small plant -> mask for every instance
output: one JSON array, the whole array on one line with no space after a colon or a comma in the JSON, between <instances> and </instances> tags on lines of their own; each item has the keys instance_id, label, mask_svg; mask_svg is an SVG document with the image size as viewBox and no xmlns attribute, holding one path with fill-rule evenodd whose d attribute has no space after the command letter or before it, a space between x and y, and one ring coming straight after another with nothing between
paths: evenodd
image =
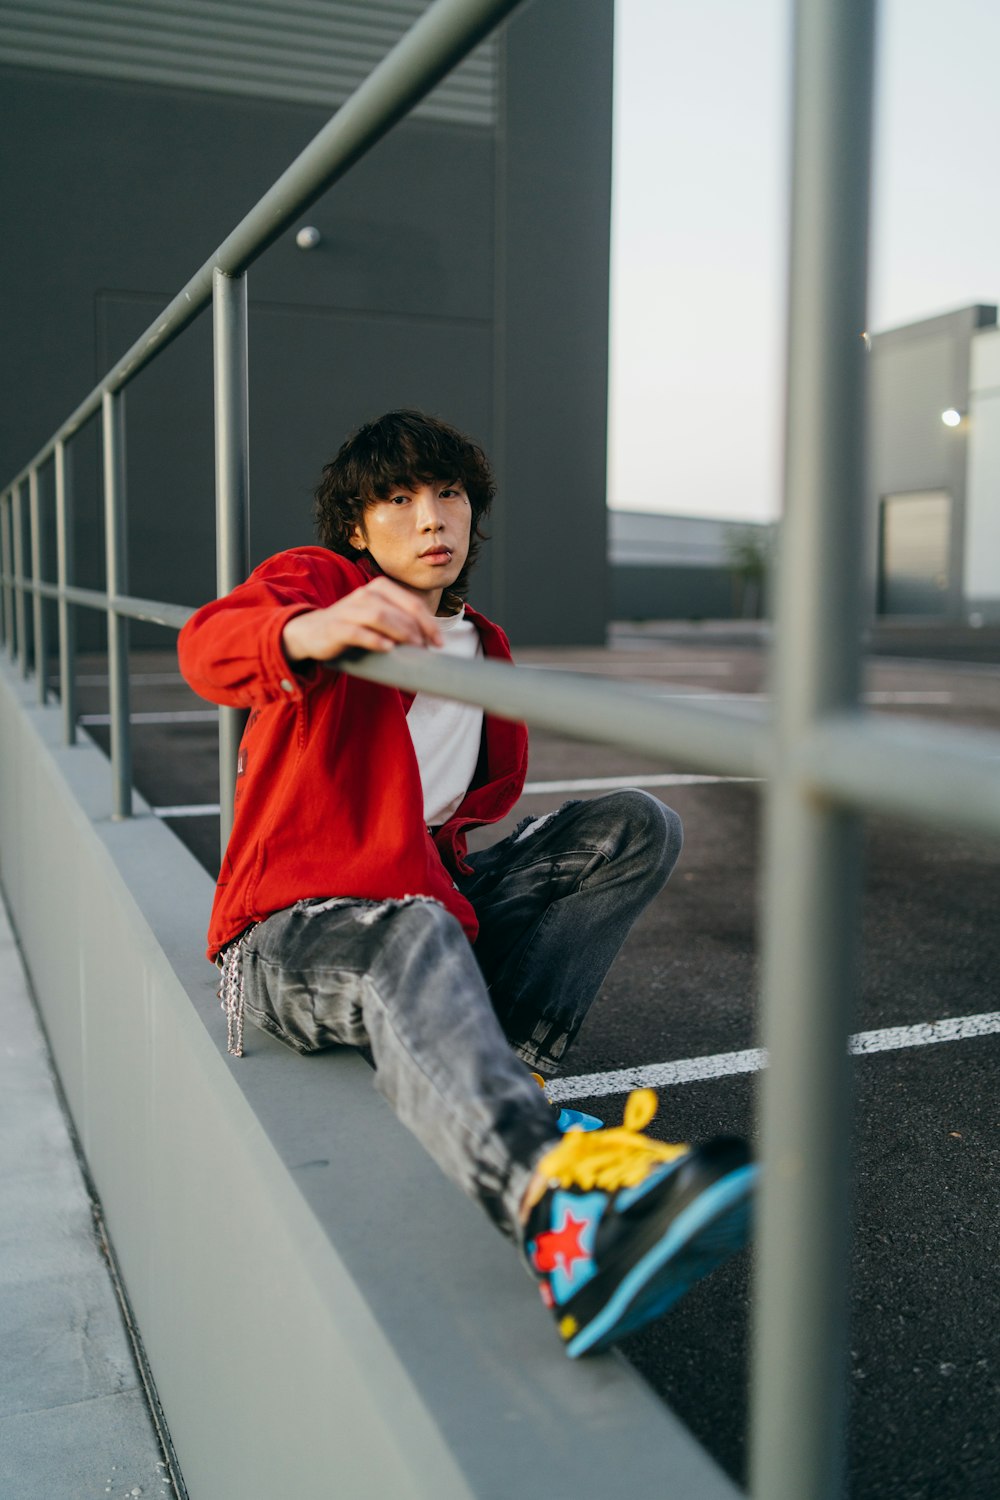
<instances>
[{"instance_id":1,"label":"small plant","mask_svg":"<svg viewBox=\"0 0 1000 1500\"><path fill-rule=\"evenodd\" d=\"M733 576L734 617L754 619L761 617L765 585L770 565L770 532L768 528L755 526L732 527L727 536L727 550L728 564Z\"/></svg>"}]
</instances>

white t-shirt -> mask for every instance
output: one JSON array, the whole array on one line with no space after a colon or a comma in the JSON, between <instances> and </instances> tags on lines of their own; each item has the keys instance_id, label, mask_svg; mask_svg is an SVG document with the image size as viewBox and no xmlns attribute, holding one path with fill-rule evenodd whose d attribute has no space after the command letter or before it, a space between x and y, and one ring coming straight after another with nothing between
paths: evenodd
<instances>
[{"instance_id":1,"label":"white t-shirt","mask_svg":"<svg viewBox=\"0 0 1000 1500\"><path fill-rule=\"evenodd\" d=\"M480 708L418 692L408 711L407 720L419 767L424 797L424 821L430 828L442 824L455 812L464 797L475 771L479 756L484 712ZM466 618L464 605L456 616L436 619L444 639L443 646L429 649L465 659L474 659L482 654L482 646L474 623Z\"/></svg>"}]
</instances>

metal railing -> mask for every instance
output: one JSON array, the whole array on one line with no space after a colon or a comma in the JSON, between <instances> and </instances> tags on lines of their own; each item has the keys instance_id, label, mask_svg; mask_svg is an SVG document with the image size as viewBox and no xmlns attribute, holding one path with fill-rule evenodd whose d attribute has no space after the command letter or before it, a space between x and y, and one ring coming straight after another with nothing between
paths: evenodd
<instances>
[{"instance_id":1,"label":"metal railing","mask_svg":"<svg viewBox=\"0 0 1000 1500\"><path fill-rule=\"evenodd\" d=\"M925 824L1000 834L1000 736L874 720L860 707L859 579L862 574L866 259L873 76L874 0L797 0L785 500L771 722L722 705L666 704L639 690L597 684L552 671L521 673L496 664L456 662L404 647L342 667L371 680L452 697L575 736L678 759L708 770L765 777L763 1041L771 1061L763 1089L763 1162L752 1406L751 1483L758 1500L830 1500L841 1494L850 1120L847 1043L855 991L860 812L879 809ZM66 743L75 737L73 608L107 611L114 815L131 814L127 632L130 618L179 628L192 611L127 595L124 476L124 387L210 302L214 304L218 589L226 593L248 571L247 267L318 197L510 12L519 0L437 0L8 488L2 500L3 634L9 651L46 701L45 598L58 600L60 687ZM74 588L71 577L72 495L67 444L99 410L102 419L107 557L107 592ZM51 461L55 471L57 583L43 579L39 472ZM226 842L241 716L220 710L220 798ZM25 570L24 486L29 500L30 577ZM28 661L27 596L33 601L33 651Z\"/></svg>"}]
</instances>

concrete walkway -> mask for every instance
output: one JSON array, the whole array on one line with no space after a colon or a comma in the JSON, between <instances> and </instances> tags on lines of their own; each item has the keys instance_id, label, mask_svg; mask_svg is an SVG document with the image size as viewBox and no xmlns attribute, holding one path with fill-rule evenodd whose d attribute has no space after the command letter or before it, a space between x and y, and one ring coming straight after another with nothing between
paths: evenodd
<instances>
[{"instance_id":1,"label":"concrete walkway","mask_svg":"<svg viewBox=\"0 0 1000 1500\"><path fill-rule=\"evenodd\" d=\"M95 1233L91 1205L53 1079L52 1069L5 908L0 901L0 1359L0 1494L13 1500L103 1500L107 1497L173 1496L108 1269Z\"/></svg>"}]
</instances>

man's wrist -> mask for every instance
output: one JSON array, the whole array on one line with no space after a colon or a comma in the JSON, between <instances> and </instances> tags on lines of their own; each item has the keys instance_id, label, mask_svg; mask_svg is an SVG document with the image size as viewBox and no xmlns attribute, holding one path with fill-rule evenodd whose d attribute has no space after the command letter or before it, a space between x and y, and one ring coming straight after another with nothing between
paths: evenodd
<instances>
[{"instance_id":1,"label":"man's wrist","mask_svg":"<svg viewBox=\"0 0 1000 1500\"><path fill-rule=\"evenodd\" d=\"M295 669L300 669L313 659L302 639L302 631L300 622L307 618L308 612L294 616L285 623L281 635L281 647L286 660Z\"/></svg>"}]
</instances>

